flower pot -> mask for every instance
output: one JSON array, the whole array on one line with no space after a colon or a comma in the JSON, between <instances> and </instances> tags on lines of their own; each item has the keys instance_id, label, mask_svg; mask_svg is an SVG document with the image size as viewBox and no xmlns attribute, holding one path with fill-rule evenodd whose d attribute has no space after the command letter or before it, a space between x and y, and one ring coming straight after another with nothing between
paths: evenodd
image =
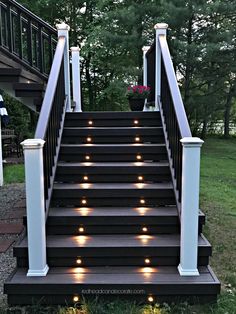
<instances>
[{"instance_id":1,"label":"flower pot","mask_svg":"<svg viewBox=\"0 0 236 314\"><path fill-rule=\"evenodd\" d=\"M145 99L135 98L129 98L129 103L131 111L143 111L144 103L145 103Z\"/></svg>"}]
</instances>

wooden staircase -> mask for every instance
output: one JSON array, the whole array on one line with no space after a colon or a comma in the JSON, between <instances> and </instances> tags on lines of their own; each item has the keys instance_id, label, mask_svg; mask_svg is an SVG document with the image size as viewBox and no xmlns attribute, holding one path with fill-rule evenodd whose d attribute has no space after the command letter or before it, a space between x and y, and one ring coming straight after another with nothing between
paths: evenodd
<instances>
[{"instance_id":1,"label":"wooden staircase","mask_svg":"<svg viewBox=\"0 0 236 314\"><path fill-rule=\"evenodd\" d=\"M159 112L92 112L90 113L70 113L66 114L51 202L46 225L47 235L47 260L49 271L46 277L27 277L28 263L28 245L26 236L14 249L14 255L17 259L17 270L5 284L5 292L8 296L8 304L29 304L39 301L44 304L73 304L79 301L82 296L91 297L102 295L108 298L118 297L135 299L139 302L173 301L186 300L201 302L215 300L221 286L208 264L211 253L211 246L201 232L206 217L200 212L199 216L198 265L200 276L180 276L177 268L180 257L180 225L160 114Z\"/></svg>"}]
</instances>

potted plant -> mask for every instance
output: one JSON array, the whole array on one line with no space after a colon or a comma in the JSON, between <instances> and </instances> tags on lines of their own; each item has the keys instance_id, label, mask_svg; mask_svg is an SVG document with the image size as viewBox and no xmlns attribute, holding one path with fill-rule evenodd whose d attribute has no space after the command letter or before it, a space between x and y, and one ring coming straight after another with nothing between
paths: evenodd
<instances>
[{"instance_id":1,"label":"potted plant","mask_svg":"<svg viewBox=\"0 0 236 314\"><path fill-rule=\"evenodd\" d=\"M138 85L134 85L136 86L129 86L126 94L129 101L129 103L131 111L142 111L144 106L145 100L147 98L150 93L150 87L146 86Z\"/></svg>"}]
</instances>

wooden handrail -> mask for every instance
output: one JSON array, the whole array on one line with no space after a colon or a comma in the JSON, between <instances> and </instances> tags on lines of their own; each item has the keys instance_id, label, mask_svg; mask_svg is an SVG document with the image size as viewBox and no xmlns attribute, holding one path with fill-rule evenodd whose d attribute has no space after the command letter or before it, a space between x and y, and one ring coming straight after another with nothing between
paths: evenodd
<instances>
[{"instance_id":1,"label":"wooden handrail","mask_svg":"<svg viewBox=\"0 0 236 314\"><path fill-rule=\"evenodd\" d=\"M179 130L182 138L186 137L190 137L192 136L185 110L181 96L173 66L170 53L166 39L166 36L160 34L159 39L160 47L162 55L164 65L168 81L169 88L173 103L177 121Z\"/></svg>"},{"instance_id":2,"label":"wooden handrail","mask_svg":"<svg viewBox=\"0 0 236 314\"><path fill-rule=\"evenodd\" d=\"M62 62L66 40L65 37L59 37L58 42L55 53L54 58L49 76L49 78L45 94L42 105L42 107L39 118L35 134L35 138L44 139L46 134L49 119L52 106L56 90L59 75L60 71L60 66Z\"/></svg>"}]
</instances>

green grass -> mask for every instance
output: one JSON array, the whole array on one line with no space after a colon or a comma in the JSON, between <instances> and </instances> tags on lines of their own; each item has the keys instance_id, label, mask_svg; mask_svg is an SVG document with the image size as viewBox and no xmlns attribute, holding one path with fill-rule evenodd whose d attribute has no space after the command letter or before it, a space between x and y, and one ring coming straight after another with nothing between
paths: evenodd
<instances>
[{"instance_id":1,"label":"green grass","mask_svg":"<svg viewBox=\"0 0 236 314\"><path fill-rule=\"evenodd\" d=\"M3 170L4 178L4 184L19 183L25 182L24 181L24 165L22 164L17 164L15 165L4 165L4 172Z\"/></svg>"},{"instance_id":2,"label":"green grass","mask_svg":"<svg viewBox=\"0 0 236 314\"><path fill-rule=\"evenodd\" d=\"M66 307L49 308L31 307L24 313L83 314L236 314L236 138L227 140L213 137L206 140L202 150L201 169L201 191L200 200L201 208L206 215L206 225L204 228L204 233L213 246L213 256L210 261L210 263L216 273L222 284L222 291L216 304L198 305L189 305L185 303L176 305L175 304L167 305L140 305L130 302L118 300L108 302L101 298L95 298L91 300L85 300L79 308ZM16 178L13 167L11 168L9 178ZM22 181L23 169L18 166L19 175Z\"/></svg>"}]
</instances>

